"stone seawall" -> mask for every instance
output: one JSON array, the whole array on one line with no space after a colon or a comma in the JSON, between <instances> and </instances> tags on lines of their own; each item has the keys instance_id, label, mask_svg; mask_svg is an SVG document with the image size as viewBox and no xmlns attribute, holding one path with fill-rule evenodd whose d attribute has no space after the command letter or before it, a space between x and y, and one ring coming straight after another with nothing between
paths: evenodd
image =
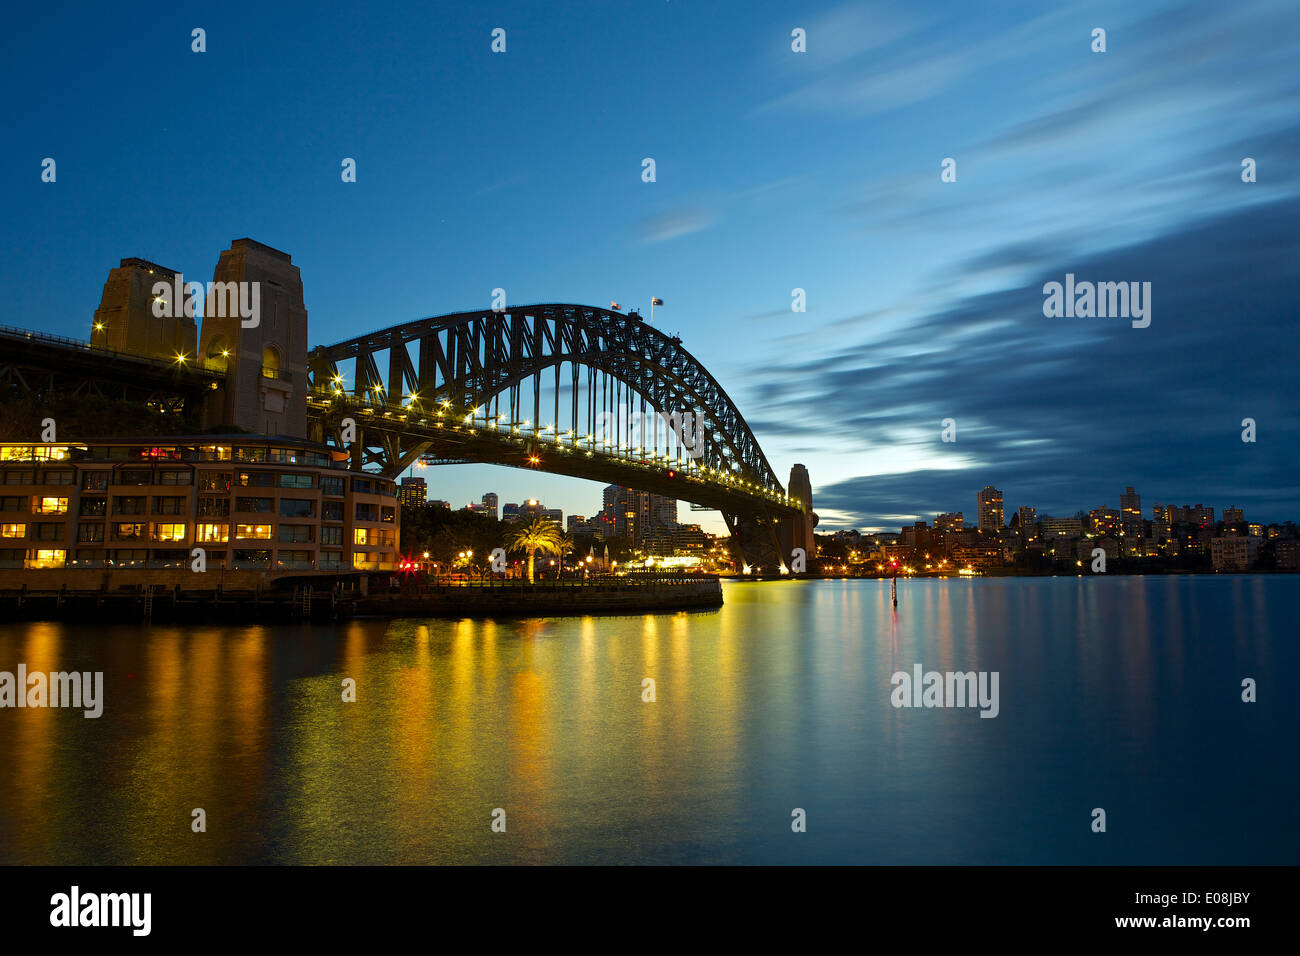
<instances>
[{"instance_id":1,"label":"stone seawall","mask_svg":"<svg viewBox=\"0 0 1300 956\"><path fill-rule=\"evenodd\" d=\"M697 579L623 585L536 586L446 587L415 593L387 595L375 594L356 602L356 613L406 617L431 616L509 616L611 614L717 608L723 604L721 584L717 578Z\"/></svg>"},{"instance_id":2,"label":"stone seawall","mask_svg":"<svg viewBox=\"0 0 1300 956\"><path fill-rule=\"evenodd\" d=\"M0 569L0 620L157 621L222 621L241 622L336 619L357 616L514 616L660 612L721 607L723 600L720 581L715 577L614 578L595 581L540 582L532 586L514 580L457 584L405 581L387 573L343 572L273 572L241 570L196 574L184 569L72 569L22 570Z\"/></svg>"}]
</instances>

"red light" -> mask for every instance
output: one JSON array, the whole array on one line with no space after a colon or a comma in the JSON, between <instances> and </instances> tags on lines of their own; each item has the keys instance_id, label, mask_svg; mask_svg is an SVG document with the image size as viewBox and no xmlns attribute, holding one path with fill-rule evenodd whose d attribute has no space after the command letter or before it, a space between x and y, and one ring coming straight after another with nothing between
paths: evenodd
<instances>
[{"instance_id":1,"label":"red light","mask_svg":"<svg viewBox=\"0 0 1300 956\"><path fill-rule=\"evenodd\" d=\"M667 474L669 478L673 478L676 476L676 472L673 470L669 470Z\"/></svg>"}]
</instances>

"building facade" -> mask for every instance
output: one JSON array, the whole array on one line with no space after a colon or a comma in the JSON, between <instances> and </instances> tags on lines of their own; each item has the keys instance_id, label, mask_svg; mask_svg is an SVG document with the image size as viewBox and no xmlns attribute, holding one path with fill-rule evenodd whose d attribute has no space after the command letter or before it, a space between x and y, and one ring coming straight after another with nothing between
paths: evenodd
<instances>
[{"instance_id":1,"label":"building facade","mask_svg":"<svg viewBox=\"0 0 1300 956\"><path fill-rule=\"evenodd\" d=\"M1216 571L1245 571L1258 557L1259 538L1247 536L1237 536L1235 537L1216 537L1211 540L1211 554L1213 566Z\"/></svg>"},{"instance_id":2,"label":"building facade","mask_svg":"<svg viewBox=\"0 0 1300 956\"><path fill-rule=\"evenodd\" d=\"M978 529L982 531L997 531L1002 529L1005 523L1004 514L1003 496L1001 491L991 486L987 486L977 494Z\"/></svg>"},{"instance_id":3,"label":"building facade","mask_svg":"<svg viewBox=\"0 0 1300 956\"><path fill-rule=\"evenodd\" d=\"M1127 486L1125 492L1120 496L1121 528L1122 534L1127 537L1141 537L1144 531L1140 496L1135 490L1133 486Z\"/></svg>"},{"instance_id":4,"label":"building facade","mask_svg":"<svg viewBox=\"0 0 1300 956\"><path fill-rule=\"evenodd\" d=\"M64 444L0 444L0 568L182 568L192 566L199 548L208 569L307 570L392 570L400 547L396 487L380 475L350 470L345 452L302 440L249 435L94 440Z\"/></svg>"},{"instance_id":5,"label":"building facade","mask_svg":"<svg viewBox=\"0 0 1300 956\"><path fill-rule=\"evenodd\" d=\"M415 476L402 477L399 493L400 504L405 507L417 507L425 505L427 501L427 483L423 477Z\"/></svg>"}]
</instances>

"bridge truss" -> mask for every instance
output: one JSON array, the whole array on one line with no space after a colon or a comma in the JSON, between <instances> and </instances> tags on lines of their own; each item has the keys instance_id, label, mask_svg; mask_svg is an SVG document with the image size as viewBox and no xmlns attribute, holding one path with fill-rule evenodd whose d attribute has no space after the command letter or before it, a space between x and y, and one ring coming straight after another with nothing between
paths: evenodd
<instances>
[{"instance_id":1,"label":"bridge truss","mask_svg":"<svg viewBox=\"0 0 1300 956\"><path fill-rule=\"evenodd\" d=\"M457 313L409 322L311 351L309 409L316 439L349 448L357 465L395 477L421 457L511 465L636 487L721 511L752 565L785 567L779 532L781 521L802 516L802 503L788 496L740 413L726 392L679 341L642 322L639 316L583 305L547 304ZM349 420L356 432L351 443L343 440Z\"/></svg>"}]
</instances>

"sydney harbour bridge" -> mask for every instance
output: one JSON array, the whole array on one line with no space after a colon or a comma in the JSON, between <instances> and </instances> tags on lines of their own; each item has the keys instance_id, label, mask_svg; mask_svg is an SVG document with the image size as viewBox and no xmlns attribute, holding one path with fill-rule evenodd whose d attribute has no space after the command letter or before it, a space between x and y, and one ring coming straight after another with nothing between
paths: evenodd
<instances>
[{"instance_id":1,"label":"sydney harbour bridge","mask_svg":"<svg viewBox=\"0 0 1300 956\"><path fill-rule=\"evenodd\" d=\"M448 314L395 325L329 345L308 347L300 277L287 255L250 240L236 240L218 263L216 279L262 281L263 305L257 323L200 311L201 337L183 311L159 321L151 281L177 275L146 260L129 259L111 273L87 343L20 329L0 329L0 391L42 394L64 391L186 405L208 423L234 423L264 434L300 434L349 452L353 466L395 477L414 464L485 463L523 468L637 488L720 511L744 558L746 570L787 570L814 555L811 491L804 466L793 466L790 489L784 487L732 399L680 340L645 323L638 314L577 304L506 306Z\"/></svg>"}]
</instances>

